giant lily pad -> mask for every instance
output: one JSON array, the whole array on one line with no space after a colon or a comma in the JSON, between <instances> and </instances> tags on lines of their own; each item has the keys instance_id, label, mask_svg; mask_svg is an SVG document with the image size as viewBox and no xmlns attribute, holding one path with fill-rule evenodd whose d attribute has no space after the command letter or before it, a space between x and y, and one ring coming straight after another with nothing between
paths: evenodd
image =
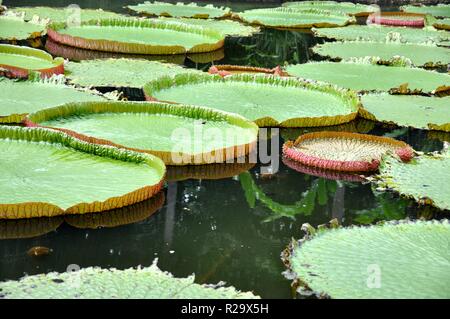
<instances>
[{"instance_id":1,"label":"giant lily pad","mask_svg":"<svg viewBox=\"0 0 450 319\"><path fill-rule=\"evenodd\" d=\"M312 29L316 36L332 39L351 41L356 40L374 41L381 42L386 40L386 38L391 38L398 34L397 37L401 42L416 43L420 43L432 41L437 43L450 40L450 36L447 32L426 28L421 29L416 28L381 26L373 24L368 26L356 25L352 25L342 28L326 28Z\"/></svg>"},{"instance_id":2,"label":"giant lily pad","mask_svg":"<svg viewBox=\"0 0 450 319\"><path fill-rule=\"evenodd\" d=\"M37 299L41 298L58 299L165 299L252 299L259 298L250 292L241 292L232 287L225 287L209 285L202 285L194 283L195 277L191 276L186 278L175 278L169 273L161 271L157 266L155 261L150 267L134 269L132 268L124 270L93 268L85 268L75 272L55 273L27 276L18 281L9 281L0 283L1 294L6 298L17 299Z\"/></svg>"},{"instance_id":3,"label":"giant lily pad","mask_svg":"<svg viewBox=\"0 0 450 319\"><path fill-rule=\"evenodd\" d=\"M46 26L42 21L36 21L25 22L22 17L20 17L13 15L0 15L0 40L6 40L11 41L32 39L37 38L45 34Z\"/></svg>"},{"instance_id":4,"label":"giant lily pad","mask_svg":"<svg viewBox=\"0 0 450 319\"><path fill-rule=\"evenodd\" d=\"M200 6L195 3L186 4L182 3L178 3L174 4L155 1L154 2L146 1L137 5L130 5L126 7L138 13L154 16L161 16L182 18L201 18L205 19L212 18L222 18L231 14L230 8L220 7L214 7L213 5L209 4L205 6Z\"/></svg>"},{"instance_id":5,"label":"giant lily pad","mask_svg":"<svg viewBox=\"0 0 450 319\"><path fill-rule=\"evenodd\" d=\"M303 240L293 241L283 255L284 261L296 279L295 284L301 288L305 286L319 295L338 299L373 298L405 299L410 298L450 298L450 279L447 272L450 266L448 255L448 243L450 239L450 224L447 220L440 222L436 221L396 222L367 227L332 228L315 230L309 225L304 225L309 231Z\"/></svg>"},{"instance_id":6,"label":"giant lily pad","mask_svg":"<svg viewBox=\"0 0 450 319\"><path fill-rule=\"evenodd\" d=\"M372 23L380 25L396 26L415 27L425 27L425 15L421 14L401 12L378 12L369 16L366 23Z\"/></svg>"},{"instance_id":7,"label":"giant lily pad","mask_svg":"<svg viewBox=\"0 0 450 319\"><path fill-rule=\"evenodd\" d=\"M67 77L71 83L83 86L106 87L127 87L142 88L148 81L156 79L161 76L166 75L171 76L182 73L194 73L198 71L181 67L177 65L145 60L120 58L122 59L106 59L86 60L79 63L75 62L70 62L66 65Z\"/></svg>"},{"instance_id":8,"label":"giant lily pad","mask_svg":"<svg viewBox=\"0 0 450 319\"><path fill-rule=\"evenodd\" d=\"M239 18L248 23L270 27L281 28L301 28L324 27L331 27L344 26L350 23L354 23L354 19L344 15L341 15L326 11L314 10L301 10L290 8L278 7L280 8L253 9L238 13Z\"/></svg>"},{"instance_id":9,"label":"giant lily pad","mask_svg":"<svg viewBox=\"0 0 450 319\"><path fill-rule=\"evenodd\" d=\"M84 21L106 19L115 19L120 18L125 16L120 14L100 9L81 9L75 6L71 6L58 8L52 7L45 7L40 6L36 7L19 7L11 8L10 10L17 13L23 13L26 21L32 20L36 16L42 19L48 19L53 22L65 23L68 22L76 23L80 21Z\"/></svg>"},{"instance_id":10,"label":"giant lily pad","mask_svg":"<svg viewBox=\"0 0 450 319\"><path fill-rule=\"evenodd\" d=\"M353 41L347 42L329 42L315 46L313 49L314 52L322 56L334 59L362 58L369 56L379 57L383 61L387 63L397 56L402 56L411 60L415 66L435 67L447 65L450 61L450 51L445 48L430 44L420 44L389 42L354 41Z\"/></svg>"},{"instance_id":11,"label":"giant lily pad","mask_svg":"<svg viewBox=\"0 0 450 319\"><path fill-rule=\"evenodd\" d=\"M143 88L148 99L155 98L159 100L207 106L230 112L234 112L250 119L260 126L300 127L305 126L328 126L348 122L355 118L359 102L353 93L333 86L294 79L262 75L242 74L237 74L223 78L217 75L180 74L174 77L163 77L157 80L150 82Z\"/></svg>"},{"instance_id":12,"label":"giant lily pad","mask_svg":"<svg viewBox=\"0 0 450 319\"><path fill-rule=\"evenodd\" d=\"M226 20L206 19L184 18L160 18L161 21L169 22L174 23L182 23L190 25L199 26L204 27L210 29L214 29L221 33L225 36L234 36L238 37L250 36L255 33L259 32L259 28L251 26L245 25L236 21Z\"/></svg>"},{"instance_id":13,"label":"giant lily pad","mask_svg":"<svg viewBox=\"0 0 450 319\"><path fill-rule=\"evenodd\" d=\"M28 113L35 112L42 109L53 107L66 103L72 102L93 101L100 101L106 99L98 93L79 90L73 87L67 86L53 79L50 81L16 81L0 78L0 89L2 93L0 96L0 123L20 123Z\"/></svg>"},{"instance_id":14,"label":"giant lily pad","mask_svg":"<svg viewBox=\"0 0 450 319\"><path fill-rule=\"evenodd\" d=\"M337 63L331 62L312 62L304 64L292 65L286 67L286 71L291 75L303 78L328 82L344 88L360 91L388 91L391 89L397 89L401 86L405 87L412 92L417 91L427 93L433 93L436 91L446 91L450 86L450 77L448 74L429 71L423 69L400 66L387 66L379 65L366 61L360 60L355 62L349 61Z\"/></svg>"},{"instance_id":15,"label":"giant lily pad","mask_svg":"<svg viewBox=\"0 0 450 319\"><path fill-rule=\"evenodd\" d=\"M450 96L440 98L438 97L429 97L409 95L370 94L361 96L363 107L359 113L365 118L378 121L393 123L402 126L407 126L422 129L442 130L450 133Z\"/></svg>"},{"instance_id":16,"label":"giant lily pad","mask_svg":"<svg viewBox=\"0 0 450 319\"><path fill-rule=\"evenodd\" d=\"M424 14L429 14L435 17L450 18L450 4L437 4L439 5L431 6L426 6L420 5L422 6L408 5L402 6L400 9L403 11L408 12Z\"/></svg>"},{"instance_id":17,"label":"giant lily pad","mask_svg":"<svg viewBox=\"0 0 450 319\"><path fill-rule=\"evenodd\" d=\"M283 146L283 155L302 164L323 169L340 171L357 172L372 171L377 170L382 156L388 153L397 154L403 161L409 161L413 156L413 150L408 144L391 138L355 133L341 132L329 132L325 131L321 132L310 133L299 136L295 142L287 141Z\"/></svg>"},{"instance_id":18,"label":"giant lily pad","mask_svg":"<svg viewBox=\"0 0 450 319\"><path fill-rule=\"evenodd\" d=\"M29 120L33 123L62 130L83 140L100 144L112 145L153 154L163 159L166 164L175 165L218 163L224 162L247 154L252 150L257 139L258 127L246 119L236 115L206 108L183 105L174 105L163 103L117 102L89 102L85 103L66 104L62 106L37 112L29 115Z\"/></svg>"},{"instance_id":19,"label":"giant lily pad","mask_svg":"<svg viewBox=\"0 0 450 319\"><path fill-rule=\"evenodd\" d=\"M325 1L294 1L292 2L287 2L283 3L283 7L287 7L301 9L309 9L324 10L334 12L339 12L350 15L359 16L366 16L378 10L377 8L373 6L356 3L347 2Z\"/></svg>"},{"instance_id":20,"label":"giant lily pad","mask_svg":"<svg viewBox=\"0 0 450 319\"><path fill-rule=\"evenodd\" d=\"M427 156L420 156L408 164L402 163L393 158L388 157L384 159L380 166L380 186L396 191L403 195L414 198L414 199L423 203L431 204L441 209L450 209L450 189L447 184L450 178L450 151L441 155Z\"/></svg>"},{"instance_id":21,"label":"giant lily pad","mask_svg":"<svg viewBox=\"0 0 450 319\"><path fill-rule=\"evenodd\" d=\"M93 50L112 52L130 53L139 54L170 54L197 53L213 51L221 48L224 44L224 36L215 30L192 25L168 23L160 20L150 19L142 20L134 19L110 19L104 20L83 22L78 26L72 26L60 23L58 24L54 23L49 26L48 33L49 37L55 41L67 45Z\"/></svg>"},{"instance_id":22,"label":"giant lily pad","mask_svg":"<svg viewBox=\"0 0 450 319\"><path fill-rule=\"evenodd\" d=\"M433 24L434 27L438 29L446 30L450 30L450 18L445 18L447 19L442 19L436 20Z\"/></svg>"},{"instance_id":23,"label":"giant lily pad","mask_svg":"<svg viewBox=\"0 0 450 319\"><path fill-rule=\"evenodd\" d=\"M39 72L44 77L50 76L54 74L64 74L64 60L61 58L54 58L52 56L44 51L27 47L4 44L0 44L0 69L4 69L8 76L15 77L27 77L30 72Z\"/></svg>"},{"instance_id":24,"label":"giant lily pad","mask_svg":"<svg viewBox=\"0 0 450 319\"><path fill-rule=\"evenodd\" d=\"M12 127L0 127L0 155L2 163L0 170L2 190L0 194L0 218L11 219L50 216L104 211L129 205L149 198L160 190L165 172L165 167L161 160L150 155L120 150L115 148L85 143L63 133L45 129Z\"/></svg>"}]
</instances>

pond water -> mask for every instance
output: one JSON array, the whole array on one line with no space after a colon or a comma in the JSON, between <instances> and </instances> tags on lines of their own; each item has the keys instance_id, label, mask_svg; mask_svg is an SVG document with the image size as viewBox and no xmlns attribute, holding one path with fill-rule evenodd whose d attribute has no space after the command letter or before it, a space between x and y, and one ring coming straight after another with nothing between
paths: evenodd
<instances>
[{"instance_id":1,"label":"pond water","mask_svg":"<svg viewBox=\"0 0 450 319\"><path fill-rule=\"evenodd\" d=\"M38 219L19 221L0 221L0 280L17 279L26 274L46 273L52 271L64 272L70 265L112 267L122 269L139 265L148 266L157 258L159 267L180 277L195 273L197 283L215 283L223 281L241 290L252 291L265 298L297 298L282 273L285 269L279 255L293 237L302 237L301 225L306 222L316 226L335 218L347 225L369 224L382 220L410 218L442 218L449 214L429 207L420 207L414 202L389 193L379 193L368 183L332 180L301 173L289 167L278 157L279 171L270 175L261 173L262 164L234 166L215 166L209 170L201 167L201 173L212 178L227 175L232 177L217 179L190 179L169 182L167 187L159 197L127 208L98 215L74 216L66 218ZM227 38L223 58L214 63L272 67L286 63L303 63L315 58L309 53L309 48L323 40L315 38L308 32L264 30L250 38ZM360 120L344 126L334 128L392 137L405 141L420 151L436 151L442 149L444 141L450 141L450 134L437 133L378 125L372 122ZM272 150L279 150L285 139L291 139L308 130L272 130ZM123 12L119 1L89 1L78 1L81 7L94 7ZM45 246L53 249L50 255L37 258L28 257L27 252L32 246ZM20 5L41 5L64 6L72 1L20 1ZM196 63L186 58L185 66L207 70L212 63ZM169 173L173 181L188 176L189 172L171 169ZM257 4L238 4L224 3L236 10L261 6ZM139 94L130 94L129 98L137 100L143 97ZM14 1L5 0L4 5L15 5ZM106 225L109 227L89 228L97 225Z\"/></svg>"}]
</instances>

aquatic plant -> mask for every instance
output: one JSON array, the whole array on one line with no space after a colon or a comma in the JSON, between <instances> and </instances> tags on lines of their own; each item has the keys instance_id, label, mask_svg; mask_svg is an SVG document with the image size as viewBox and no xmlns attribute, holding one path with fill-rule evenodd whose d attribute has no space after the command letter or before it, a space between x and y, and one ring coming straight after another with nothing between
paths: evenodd
<instances>
[{"instance_id":1,"label":"aquatic plant","mask_svg":"<svg viewBox=\"0 0 450 319\"><path fill-rule=\"evenodd\" d=\"M223 18L232 14L230 8L224 7L216 7L210 4L203 6L193 3L186 4L180 2L175 4L156 1L152 2L147 1L136 5L130 5L125 7L140 14L143 14L151 16L160 16L182 18L198 18L202 19Z\"/></svg>"},{"instance_id":2,"label":"aquatic plant","mask_svg":"<svg viewBox=\"0 0 450 319\"><path fill-rule=\"evenodd\" d=\"M431 97L407 95L371 94L361 96L362 106L360 110L360 115L367 119L381 122L392 123L398 125L430 130L440 130L450 132L450 96L444 97Z\"/></svg>"},{"instance_id":3,"label":"aquatic plant","mask_svg":"<svg viewBox=\"0 0 450 319\"><path fill-rule=\"evenodd\" d=\"M103 20L82 22L79 26L71 26L64 23L54 23L50 24L47 31L49 38L56 42L76 47L92 50L138 54L154 54L158 55L169 54L199 53L213 51L221 48L224 44L224 36L215 30L191 25L170 23L154 19L105 19Z\"/></svg>"},{"instance_id":4,"label":"aquatic plant","mask_svg":"<svg viewBox=\"0 0 450 319\"><path fill-rule=\"evenodd\" d=\"M209 68L208 73L213 74L217 74L223 77L224 76L230 75L238 73L256 73L269 74L283 76L287 75L280 66L270 69L266 68L246 66L234 65L214 65Z\"/></svg>"},{"instance_id":5,"label":"aquatic plant","mask_svg":"<svg viewBox=\"0 0 450 319\"><path fill-rule=\"evenodd\" d=\"M447 19L443 19L435 20L432 26L438 29L446 30L450 30L450 18L445 18ZM448 43L448 40L447 41Z\"/></svg>"},{"instance_id":6,"label":"aquatic plant","mask_svg":"<svg viewBox=\"0 0 450 319\"><path fill-rule=\"evenodd\" d=\"M338 60L353 58L376 57L386 64L391 64L393 59L400 56L410 59L415 66L426 67L433 67L446 66L450 60L450 52L445 48L439 47L434 44L403 43L396 38L392 41L381 42L363 41L333 42L329 42L315 46L313 50L315 53L328 58Z\"/></svg>"},{"instance_id":7,"label":"aquatic plant","mask_svg":"<svg viewBox=\"0 0 450 319\"><path fill-rule=\"evenodd\" d=\"M156 264L157 258L150 267L129 268L124 270L95 268L84 268L76 272L52 273L29 276L24 277L18 281L8 281L0 283L2 297L14 299L46 298L53 299L153 299L194 299L198 298L211 299L254 299L259 297L250 292L241 292L232 287L223 287L219 285L202 285L194 283L195 275L185 278L175 278L170 273L161 271Z\"/></svg>"},{"instance_id":8,"label":"aquatic plant","mask_svg":"<svg viewBox=\"0 0 450 319\"><path fill-rule=\"evenodd\" d=\"M440 18L450 18L450 4L439 4L435 5L432 5L428 6L424 5L407 5L400 7L401 10L405 12L410 12L414 13L427 14Z\"/></svg>"},{"instance_id":9,"label":"aquatic plant","mask_svg":"<svg viewBox=\"0 0 450 319\"><path fill-rule=\"evenodd\" d=\"M373 6L356 3L347 2L327 1L293 1L283 3L283 7L287 7L305 10L306 9L312 9L328 11L335 12L333 13L339 12L350 15L355 16L366 16L378 10Z\"/></svg>"},{"instance_id":10,"label":"aquatic plant","mask_svg":"<svg viewBox=\"0 0 450 319\"><path fill-rule=\"evenodd\" d=\"M90 87L123 87L142 88L148 81L153 80L164 75L169 76L184 73L195 73L200 71L184 68L177 65L139 59L133 59L122 58L118 59L101 59L87 60L79 62L69 62L66 66L66 76L72 84Z\"/></svg>"},{"instance_id":11,"label":"aquatic plant","mask_svg":"<svg viewBox=\"0 0 450 319\"><path fill-rule=\"evenodd\" d=\"M64 78L54 77L48 79L21 81L11 80L4 78L0 78L0 89L2 93L0 96L0 123L21 123L27 114L40 110L53 107L71 102L96 101L107 100L106 96L92 90L85 90L66 85L64 83ZM108 95L108 98L116 99L117 96Z\"/></svg>"},{"instance_id":12,"label":"aquatic plant","mask_svg":"<svg viewBox=\"0 0 450 319\"><path fill-rule=\"evenodd\" d=\"M416 28L425 26L425 15L421 14L414 13L400 12L379 12L372 14L368 17L367 22L368 24L372 23L373 24L393 26L397 26L412 27Z\"/></svg>"},{"instance_id":13,"label":"aquatic plant","mask_svg":"<svg viewBox=\"0 0 450 319\"><path fill-rule=\"evenodd\" d=\"M366 59L355 59L339 62L341 63L329 62L311 62L304 64L290 65L285 68L290 75L313 80L328 82L344 88L360 91L388 91L392 90L398 93L423 93L444 94L450 90L450 75L422 69L405 66L388 66L378 65L378 59Z\"/></svg>"},{"instance_id":14,"label":"aquatic plant","mask_svg":"<svg viewBox=\"0 0 450 319\"><path fill-rule=\"evenodd\" d=\"M403 163L391 157L385 157L380 165L380 173L377 177L377 183L381 189L393 190L405 196L413 198L420 203L432 205L441 209L450 209L450 189L447 185L450 177L450 152L448 151L441 154L423 155L418 157L409 163Z\"/></svg>"},{"instance_id":15,"label":"aquatic plant","mask_svg":"<svg viewBox=\"0 0 450 319\"><path fill-rule=\"evenodd\" d=\"M404 161L409 161L413 156L413 149L406 143L389 138L363 134L343 132L325 132L307 133L298 137L294 142L288 140L283 146L283 155L302 164L319 168L332 170L354 172L374 171L378 169L381 158L384 154L391 153L395 154Z\"/></svg>"},{"instance_id":16,"label":"aquatic plant","mask_svg":"<svg viewBox=\"0 0 450 319\"><path fill-rule=\"evenodd\" d=\"M259 126L278 127L328 126L348 122L356 118L359 102L355 94L347 90L343 90L332 85L276 76L245 74L241 73L223 78L217 75L201 74L181 74L174 77L162 77L145 85L144 89L147 99L159 99L157 100L207 106L230 112L235 112L255 122Z\"/></svg>"},{"instance_id":17,"label":"aquatic plant","mask_svg":"<svg viewBox=\"0 0 450 319\"><path fill-rule=\"evenodd\" d=\"M14 41L23 40L34 39L42 36L46 34L46 21L44 21L37 19L27 22L20 16L13 15L9 14L10 15L0 15L0 40Z\"/></svg>"},{"instance_id":18,"label":"aquatic plant","mask_svg":"<svg viewBox=\"0 0 450 319\"><path fill-rule=\"evenodd\" d=\"M5 44L0 44L0 73L9 77L20 78L27 78L31 72L39 72L42 77L49 77L55 74L64 74L64 60L61 58L53 58L51 55L44 51L27 47Z\"/></svg>"},{"instance_id":19,"label":"aquatic plant","mask_svg":"<svg viewBox=\"0 0 450 319\"><path fill-rule=\"evenodd\" d=\"M245 22L252 24L268 27L281 28L310 28L314 27L318 28L323 27L334 27L343 26L356 22L354 18L328 11L311 9L303 10L285 7L279 7L277 8L254 9L244 11L236 14L236 16Z\"/></svg>"},{"instance_id":20,"label":"aquatic plant","mask_svg":"<svg viewBox=\"0 0 450 319\"><path fill-rule=\"evenodd\" d=\"M152 154L159 157L168 165L197 165L213 163L220 163L246 155L251 152L257 142L258 127L253 123L237 115L203 107L162 103L130 102L88 102L68 104L30 114L27 119L27 125L33 126L37 125L60 130L88 142L115 146Z\"/></svg>"},{"instance_id":21,"label":"aquatic plant","mask_svg":"<svg viewBox=\"0 0 450 319\"><path fill-rule=\"evenodd\" d=\"M304 224L302 228L308 233L301 241L293 241L283 253L283 260L288 269L286 276L294 279L294 287L301 293L314 292L318 297L340 298L400 298L450 298L448 271L449 264L447 244L450 238L450 225L448 221L412 221L389 222L367 227L339 227L334 219L328 227L320 227L316 230L308 224Z\"/></svg>"},{"instance_id":22,"label":"aquatic plant","mask_svg":"<svg viewBox=\"0 0 450 319\"><path fill-rule=\"evenodd\" d=\"M2 163L0 169L1 183L4 187L0 195L0 218L10 219L54 216L66 214L79 214L109 210L133 204L151 197L161 189L165 172L165 166L161 160L150 155L121 150L115 148L85 143L61 132L45 129L0 126L0 143Z\"/></svg>"}]
</instances>

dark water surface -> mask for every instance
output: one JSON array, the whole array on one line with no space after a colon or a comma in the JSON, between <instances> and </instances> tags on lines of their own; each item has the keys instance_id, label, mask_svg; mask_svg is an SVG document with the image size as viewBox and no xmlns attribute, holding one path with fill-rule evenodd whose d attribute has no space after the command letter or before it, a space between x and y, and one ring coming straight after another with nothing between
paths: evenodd
<instances>
[{"instance_id":1,"label":"dark water surface","mask_svg":"<svg viewBox=\"0 0 450 319\"><path fill-rule=\"evenodd\" d=\"M389 193L379 193L368 183L332 180L302 173L288 167L278 158L280 165L279 171L273 175L261 174L260 165L220 166L197 169L205 176L212 178L231 176L220 179L185 179L197 172L169 169L170 182L164 192L156 198L124 209L101 214L61 218L14 221L0 221L0 280L17 279L26 274L46 273L52 271L64 272L70 265L112 267L122 269L139 265L148 266L157 258L159 267L181 277L195 273L198 283L215 283L222 281L244 291L250 290L265 298L293 298L289 280L283 278L284 267L280 259L280 253L293 237L302 237L301 225L307 222L315 226L336 218L345 224L368 224L383 220L410 218L441 218L447 214L428 207L418 207L414 202ZM264 30L250 38L227 38L223 55L216 63L272 67L289 63L303 63L315 58L310 55L309 48L323 40L314 38L309 32ZM340 127L330 128L392 137L408 142L418 151L434 151L442 149L444 141L450 141L450 134L383 126L360 120ZM123 1L77 1L81 7L100 8L122 12ZM274 149L279 150L285 139L292 139L307 130L282 130L278 133L273 130ZM6 1L5 5L40 5L63 6L73 1ZM34 246L46 246L54 250L50 255L37 258L28 257L27 250ZM189 59L181 59L185 65L206 70L212 63L196 63ZM258 5L224 3L236 10ZM139 94L135 94L131 99L140 99Z\"/></svg>"}]
</instances>

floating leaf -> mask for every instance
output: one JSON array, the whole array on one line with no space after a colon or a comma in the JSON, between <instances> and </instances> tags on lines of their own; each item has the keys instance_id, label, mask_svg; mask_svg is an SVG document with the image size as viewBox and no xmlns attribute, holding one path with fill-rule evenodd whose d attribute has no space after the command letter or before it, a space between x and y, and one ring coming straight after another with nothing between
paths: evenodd
<instances>
[{"instance_id":1,"label":"floating leaf","mask_svg":"<svg viewBox=\"0 0 450 319\"><path fill-rule=\"evenodd\" d=\"M384 154L391 153L398 155L402 160L409 161L413 156L413 149L406 143L389 138L363 134L343 132L326 132L320 132L310 133L299 136L295 142L289 141L283 145L283 155L302 164L319 168L332 170L356 172L373 171L377 169L380 163L381 158Z\"/></svg>"},{"instance_id":2,"label":"floating leaf","mask_svg":"<svg viewBox=\"0 0 450 319\"><path fill-rule=\"evenodd\" d=\"M177 165L219 163L246 155L252 150L257 139L258 129L255 124L237 115L207 108L183 105L160 103L126 102L89 102L83 103L66 104L56 108L48 109L28 115L28 125L37 124L48 127L56 128L89 142L122 147L137 151L150 153L159 157L168 165Z\"/></svg>"},{"instance_id":3,"label":"floating leaf","mask_svg":"<svg viewBox=\"0 0 450 319\"><path fill-rule=\"evenodd\" d=\"M83 86L106 87L125 87L142 88L148 81L153 80L164 75L171 76L182 73L193 73L198 71L181 67L177 65L145 60L120 58L122 59L101 59L81 61L80 63L70 62L66 65L67 77L71 83Z\"/></svg>"},{"instance_id":4,"label":"floating leaf","mask_svg":"<svg viewBox=\"0 0 450 319\"><path fill-rule=\"evenodd\" d=\"M61 299L191 299L254 299L259 297L250 292L241 292L232 287L225 287L209 285L202 285L194 283L195 277L191 276L186 278L175 278L169 273L161 271L156 264L157 259L150 267L134 269L132 268L124 270L93 268L84 268L76 272L54 273L27 276L18 281L7 281L0 284L1 293L4 298L19 299L34 299L38 298Z\"/></svg>"},{"instance_id":5,"label":"floating leaf","mask_svg":"<svg viewBox=\"0 0 450 319\"><path fill-rule=\"evenodd\" d=\"M246 66L234 65L212 65L208 71L208 73L213 74L217 74L223 77L229 75L240 73L258 73L276 75L283 76L287 76L287 74L280 66L270 69L266 68Z\"/></svg>"},{"instance_id":6,"label":"floating leaf","mask_svg":"<svg viewBox=\"0 0 450 319\"><path fill-rule=\"evenodd\" d=\"M25 22L22 17L13 16L9 15L0 15L0 40L4 40L11 41L32 39L40 37L45 34L45 30L46 28L45 23L33 22Z\"/></svg>"},{"instance_id":7,"label":"floating leaf","mask_svg":"<svg viewBox=\"0 0 450 319\"><path fill-rule=\"evenodd\" d=\"M315 53L328 58L337 59L362 58L370 56L377 57L383 62L390 63L392 59L401 56L410 59L412 63L416 66L434 67L447 65L450 60L450 51L445 48L430 44L421 44L388 42L352 41L347 42L329 42L315 46L313 50Z\"/></svg>"},{"instance_id":8,"label":"floating leaf","mask_svg":"<svg viewBox=\"0 0 450 319\"><path fill-rule=\"evenodd\" d=\"M418 6L414 5L406 5L399 8L404 12L408 12L424 14L429 14L435 17L449 18L450 16L450 4L437 4L439 5L430 6L426 6L422 5Z\"/></svg>"},{"instance_id":9,"label":"floating leaf","mask_svg":"<svg viewBox=\"0 0 450 319\"><path fill-rule=\"evenodd\" d=\"M127 6L129 9L138 13L153 16L159 16L183 18L199 18L203 19L214 18L222 18L230 15L231 13L230 9L225 7L215 7L211 4L201 6L195 3L183 4L185 3L178 3L174 4L163 2L154 1L154 2L146 1L140 4Z\"/></svg>"},{"instance_id":10,"label":"floating leaf","mask_svg":"<svg viewBox=\"0 0 450 319\"><path fill-rule=\"evenodd\" d=\"M298 242L292 242L290 246L284 253L284 260L296 279L296 284L305 285L319 296L326 296L339 299L374 298L404 299L441 298L450 299L450 279L447 272L450 266L448 255L448 243L450 239L450 224L446 220L441 222L435 221L427 221L388 223L367 227L357 227L322 229L308 235L302 240Z\"/></svg>"},{"instance_id":11,"label":"floating leaf","mask_svg":"<svg viewBox=\"0 0 450 319\"><path fill-rule=\"evenodd\" d=\"M421 14L401 12L378 12L373 14L368 17L367 22L369 24L371 23L380 25L397 26L412 27L416 28L425 26L425 15Z\"/></svg>"},{"instance_id":12,"label":"floating leaf","mask_svg":"<svg viewBox=\"0 0 450 319\"><path fill-rule=\"evenodd\" d=\"M361 98L363 107L360 111L360 115L367 119L391 123L401 126L407 126L422 129L440 130L450 132L450 96L441 98L437 97L414 96L408 95L370 94L372 95L363 95Z\"/></svg>"},{"instance_id":13,"label":"floating leaf","mask_svg":"<svg viewBox=\"0 0 450 319\"><path fill-rule=\"evenodd\" d=\"M52 216L67 214L79 214L109 210L133 204L151 197L161 189L165 171L165 167L161 160L150 155L126 151L104 146L89 144L75 139L65 134L45 129L10 127L2 126L0 130L0 155L2 164L0 168L0 183L3 187L0 193L0 218L10 219Z\"/></svg>"},{"instance_id":14,"label":"floating leaf","mask_svg":"<svg viewBox=\"0 0 450 319\"><path fill-rule=\"evenodd\" d=\"M450 89L450 75L416 68L398 66L385 66L373 64L368 61L359 60L354 62L347 61L338 63L330 62L312 62L304 64L292 65L286 67L286 71L291 75L303 78L327 82L346 88L359 91L387 91L398 88L405 83L409 93L419 92L428 93L433 93L436 91L444 91Z\"/></svg>"},{"instance_id":15,"label":"floating leaf","mask_svg":"<svg viewBox=\"0 0 450 319\"><path fill-rule=\"evenodd\" d=\"M442 209L450 209L450 189L447 185L450 178L450 151L441 155L429 156L420 156L410 163L406 164L400 162L393 158L388 157L383 160L380 166L380 186L386 188L392 189L403 195L414 198L417 201L432 205Z\"/></svg>"},{"instance_id":16,"label":"floating leaf","mask_svg":"<svg viewBox=\"0 0 450 319\"><path fill-rule=\"evenodd\" d=\"M342 28L321 28L312 30L316 36L332 39L351 41L360 40L382 42L394 34L399 34L400 40L402 42L415 43L421 43L433 41L437 43L450 40L450 36L447 32L426 28L421 29L416 28L381 26L372 24L367 26L359 25L352 25Z\"/></svg>"},{"instance_id":17,"label":"floating leaf","mask_svg":"<svg viewBox=\"0 0 450 319\"><path fill-rule=\"evenodd\" d=\"M16 81L0 78L0 90L2 93L0 96L0 123L20 123L28 113L36 112L36 111L57 106L63 104L71 102L96 101L106 100L100 94L93 91L84 91L59 83L54 79L46 81Z\"/></svg>"},{"instance_id":18,"label":"floating leaf","mask_svg":"<svg viewBox=\"0 0 450 319\"><path fill-rule=\"evenodd\" d=\"M315 10L301 10L293 8L280 7L276 8L254 9L238 13L239 18L248 23L270 27L283 28L312 28L345 26L345 25L356 22L353 18L327 11Z\"/></svg>"},{"instance_id":19,"label":"floating leaf","mask_svg":"<svg viewBox=\"0 0 450 319\"><path fill-rule=\"evenodd\" d=\"M30 72L40 72L42 77L49 77L55 74L64 74L64 60L61 58L57 58L53 59L51 55L44 51L27 47L4 44L0 44L0 69L4 69L8 77L27 78Z\"/></svg>"},{"instance_id":20,"label":"floating leaf","mask_svg":"<svg viewBox=\"0 0 450 319\"><path fill-rule=\"evenodd\" d=\"M101 9L81 9L75 6L61 7L62 8L48 7L39 6L37 7L18 7L10 8L10 12L11 11L18 13L23 13L26 21L32 20L36 16L42 19L48 19L53 22L64 23L70 21L74 23L81 21L85 21L105 19L116 19L124 17L123 15L109 11L105 11Z\"/></svg>"},{"instance_id":21,"label":"floating leaf","mask_svg":"<svg viewBox=\"0 0 450 319\"><path fill-rule=\"evenodd\" d=\"M446 30L450 30L450 18L445 18L447 19L441 19L437 20L433 23L433 27L437 28L438 29ZM448 40L447 41L448 43Z\"/></svg>"},{"instance_id":22,"label":"floating leaf","mask_svg":"<svg viewBox=\"0 0 450 319\"><path fill-rule=\"evenodd\" d=\"M83 22L78 26L71 26L61 23L58 24L54 23L49 26L48 35L51 39L59 43L81 48L101 51L140 54L170 54L199 53L213 51L221 48L224 44L224 36L215 30L192 25L168 23L160 20L152 19L141 20L137 19L106 19L108 20L91 21Z\"/></svg>"},{"instance_id":23,"label":"floating leaf","mask_svg":"<svg viewBox=\"0 0 450 319\"><path fill-rule=\"evenodd\" d=\"M226 20L205 19L185 18L160 18L162 21L174 23L182 23L190 25L199 26L210 29L214 29L221 33L225 36L230 36L241 37L250 36L260 31L259 28L245 25L236 21Z\"/></svg>"},{"instance_id":24,"label":"floating leaf","mask_svg":"<svg viewBox=\"0 0 450 319\"><path fill-rule=\"evenodd\" d=\"M230 112L234 112L252 120L260 126L277 126L286 127L319 126L333 125L348 122L355 118L355 113L358 108L359 101L353 93L336 87L319 83L313 83L292 78L287 78L262 75L242 74L237 74L223 78L217 75L181 74L172 78L166 77L150 82L143 88L148 99L155 98L159 100L207 106Z\"/></svg>"},{"instance_id":25,"label":"floating leaf","mask_svg":"<svg viewBox=\"0 0 450 319\"><path fill-rule=\"evenodd\" d=\"M292 2L287 2L283 3L283 7L287 7L299 9L312 9L329 11L334 12L339 12L350 15L359 16L366 16L378 10L377 8L373 6L356 3L345 2L327 1L294 1Z\"/></svg>"}]
</instances>

